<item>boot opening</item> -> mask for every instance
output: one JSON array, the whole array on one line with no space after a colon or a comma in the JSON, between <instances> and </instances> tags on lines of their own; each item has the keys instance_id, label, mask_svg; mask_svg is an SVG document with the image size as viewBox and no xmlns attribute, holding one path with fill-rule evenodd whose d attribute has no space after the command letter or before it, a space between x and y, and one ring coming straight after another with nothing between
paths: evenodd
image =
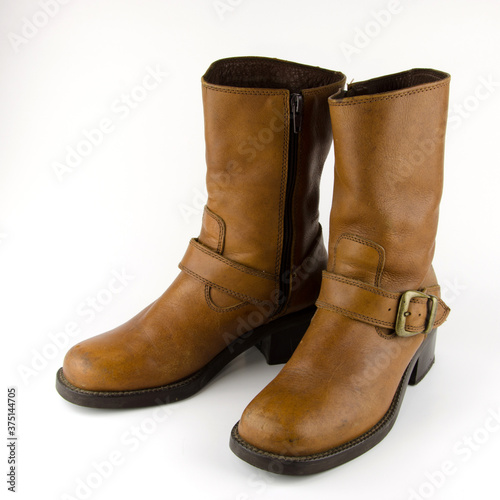
<instances>
[{"instance_id":1,"label":"boot opening","mask_svg":"<svg viewBox=\"0 0 500 500\"><path fill-rule=\"evenodd\" d=\"M365 95L370 95L401 90L415 86L443 80L450 76L446 73L431 69L412 69L399 73L381 77L362 82L351 84L348 86L348 90L343 93L340 97L351 97Z\"/></svg>"},{"instance_id":2,"label":"boot opening","mask_svg":"<svg viewBox=\"0 0 500 500\"><path fill-rule=\"evenodd\" d=\"M209 84L249 88L287 89L291 92L299 92L306 89L320 87L339 82L344 77L341 73L320 68L281 60L261 57L238 57L219 60L213 63L208 69L203 78Z\"/></svg>"}]
</instances>

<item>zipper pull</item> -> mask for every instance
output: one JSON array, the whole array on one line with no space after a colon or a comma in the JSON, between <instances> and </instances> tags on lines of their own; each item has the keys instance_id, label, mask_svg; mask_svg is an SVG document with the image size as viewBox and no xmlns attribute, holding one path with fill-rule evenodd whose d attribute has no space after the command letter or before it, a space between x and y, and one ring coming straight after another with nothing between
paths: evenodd
<instances>
[{"instance_id":1,"label":"zipper pull","mask_svg":"<svg viewBox=\"0 0 500 500\"><path fill-rule=\"evenodd\" d=\"M301 128L302 116L303 100L303 96L298 93L293 93L290 97L291 118L293 125L293 132L296 134L300 132Z\"/></svg>"}]
</instances>

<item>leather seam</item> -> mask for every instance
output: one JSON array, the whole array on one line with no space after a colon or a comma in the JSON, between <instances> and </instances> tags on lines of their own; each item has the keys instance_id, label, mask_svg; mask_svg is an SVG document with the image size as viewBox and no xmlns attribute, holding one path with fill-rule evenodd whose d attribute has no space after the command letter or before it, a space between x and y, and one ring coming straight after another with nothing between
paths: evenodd
<instances>
[{"instance_id":1,"label":"leather seam","mask_svg":"<svg viewBox=\"0 0 500 500\"><path fill-rule=\"evenodd\" d=\"M337 281L363 289L371 293L385 297L390 299L397 300L401 297L404 292L398 293L394 293L385 291L377 288L370 285L357 282L348 279L338 275L334 275L334 274L327 271L323 271L323 275L324 277L333 281ZM411 303L425 304L427 301L427 299L421 298L412 298ZM443 301L438 296L438 302L445 308L447 307ZM439 285L435 285L431 287L425 287L428 291L432 289L439 288Z\"/></svg>"},{"instance_id":2,"label":"leather seam","mask_svg":"<svg viewBox=\"0 0 500 500\"><path fill-rule=\"evenodd\" d=\"M379 245L374 242L370 241L349 233L343 233L338 239L335 245L334 252L334 258L333 267L335 270L335 263L337 259L337 249L342 239L347 239L363 245L368 246L376 250L379 256L376 274L374 284L376 286L379 286L382 274L385 263L385 254L383 248Z\"/></svg>"},{"instance_id":3,"label":"leather seam","mask_svg":"<svg viewBox=\"0 0 500 500\"><path fill-rule=\"evenodd\" d=\"M390 299L398 300L404 292L400 293L394 293L385 291L372 286L367 284L365 285L361 283L356 282L347 278L324 271L324 277L333 281L337 281L363 289L371 293L378 295L383 296ZM425 304L427 301L427 299L421 298L414 298L410 301L413 303ZM444 302L438 297L439 303L444 306ZM437 287L427 287L426 290L430 290Z\"/></svg>"},{"instance_id":4,"label":"leather seam","mask_svg":"<svg viewBox=\"0 0 500 500\"><path fill-rule=\"evenodd\" d=\"M189 384L194 379L199 378L199 372L195 372L195 373L187 378L187 379L171 383L156 387L144 389L140 389L109 391L110 390L100 391L83 389L75 386L65 377L63 373L60 374L60 378L64 384L69 386L69 388L75 392L82 394L89 394L99 396L104 398L117 396L142 394L154 392L160 392L173 386L177 388Z\"/></svg>"},{"instance_id":5,"label":"leather seam","mask_svg":"<svg viewBox=\"0 0 500 500\"><path fill-rule=\"evenodd\" d=\"M209 256L241 272L271 281L276 282L276 277L271 275L264 271L260 271L252 269L232 261L217 254L210 251L210 250L203 248L201 244L192 240L191 244L197 249Z\"/></svg>"},{"instance_id":6,"label":"leather seam","mask_svg":"<svg viewBox=\"0 0 500 500\"><path fill-rule=\"evenodd\" d=\"M386 333L381 329L384 328L377 325L373 325L375 329L377 334L382 338L386 340L390 340L396 337L395 332L394 330L390 331L390 333Z\"/></svg>"},{"instance_id":7,"label":"leather seam","mask_svg":"<svg viewBox=\"0 0 500 500\"><path fill-rule=\"evenodd\" d=\"M380 325L380 326L384 326L390 328L394 328L394 323L390 322L386 322L381 320L376 319L372 317L353 312L348 310L319 300L315 302L318 307L325 309L334 311L342 314L342 315L356 319L365 320L369 320L370 322L374 322Z\"/></svg>"},{"instance_id":8,"label":"leather seam","mask_svg":"<svg viewBox=\"0 0 500 500\"><path fill-rule=\"evenodd\" d=\"M357 283L342 277L324 271L322 276L328 279L341 282L367 291L376 295L382 296L391 300L398 301L403 294L394 294L380 290L375 290L368 285ZM354 317L364 320L368 320L380 326L385 326L389 328L394 328L395 323L383 321L373 317L360 314L338 306L333 305L318 299L317 306L326 309L330 309L341 313L349 317ZM443 301L438 296L438 302L443 310L440 316L435 321L436 325L442 324L449 309ZM409 325L405 328L409 331L415 332L424 329L426 325L424 322L422 325ZM426 304L428 300L421 298L413 298L410 303L422 305ZM434 288L438 286L427 287L427 290Z\"/></svg>"},{"instance_id":9,"label":"leather seam","mask_svg":"<svg viewBox=\"0 0 500 500\"><path fill-rule=\"evenodd\" d=\"M182 270L192 277L205 284L213 287L235 297L239 298L244 301L249 302L254 304L263 302L263 301L232 290L212 282L204 278L200 275L192 271L181 264L179 264L180 269Z\"/></svg>"},{"instance_id":10,"label":"leather seam","mask_svg":"<svg viewBox=\"0 0 500 500\"><path fill-rule=\"evenodd\" d=\"M284 94L289 92L286 90L276 91L266 90L264 89L259 91L251 90L243 90L245 89L237 90L220 88L211 84L205 83L204 82L203 86L208 89L218 92L228 93L232 94L255 95L264 95L279 96Z\"/></svg>"},{"instance_id":11,"label":"leather seam","mask_svg":"<svg viewBox=\"0 0 500 500\"><path fill-rule=\"evenodd\" d=\"M219 227L219 235L217 248L217 252L221 254L222 251L224 240L225 235L224 224L219 216L218 216L213 212L206 206L205 207L205 211L212 219L216 221Z\"/></svg>"},{"instance_id":12,"label":"leather seam","mask_svg":"<svg viewBox=\"0 0 500 500\"><path fill-rule=\"evenodd\" d=\"M393 330L395 327L395 322L388 322L354 312L347 309L324 302L320 300L316 300L316 306L320 308L337 312L347 317L354 319L358 319L364 322L368 322L369 324L381 326ZM419 333L426 327L426 322L421 325L407 325L405 329L412 332ZM441 325L443 319L446 315L446 308L439 318L435 320L434 324L436 327Z\"/></svg>"},{"instance_id":13,"label":"leather seam","mask_svg":"<svg viewBox=\"0 0 500 500\"><path fill-rule=\"evenodd\" d=\"M279 212L278 229L278 236L275 267L275 273L279 278L281 270L280 267L283 249L282 247L284 235L283 236L284 228L284 201L286 190L286 185L289 173L288 170L289 157L288 159L289 147L289 138L288 138L290 129L289 116L289 110L287 106L287 102L286 95L283 95L283 107L285 114L284 124L288 124L288 129L285 125L283 134L282 165L282 170L280 192Z\"/></svg>"},{"instance_id":14,"label":"leather seam","mask_svg":"<svg viewBox=\"0 0 500 500\"><path fill-rule=\"evenodd\" d=\"M216 305L213 301L211 297L210 292L212 287L206 283L205 288L205 297L207 304L210 308L216 312L220 313L229 312L239 309L249 303L247 302L242 302L238 304L224 308Z\"/></svg>"},{"instance_id":15,"label":"leather seam","mask_svg":"<svg viewBox=\"0 0 500 500\"><path fill-rule=\"evenodd\" d=\"M349 102L335 102L334 100L330 100L329 103L330 106L349 106L374 102L378 102L395 99L412 95L426 92L434 90L448 85L450 81L446 81L428 88L416 90L409 91L394 95L380 97L376 98L372 98L360 99L355 101Z\"/></svg>"},{"instance_id":16,"label":"leather seam","mask_svg":"<svg viewBox=\"0 0 500 500\"><path fill-rule=\"evenodd\" d=\"M291 265L289 278L290 282L289 294L282 312L285 314L290 304L294 282L297 275L297 269L300 265L296 267L294 263L295 261L297 239L295 234L296 224L296 213L295 215L296 202L297 186L299 186L301 182L303 169L299 168L301 157L303 150L303 137L301 133L298 138L297 161L297 169L294 188L292 195L292 199L291 203L292 211L291 217L292 221L292 232L293 238L291 246L290 261L290 265ZM305 96L304 98L304 109L305 107Z\"/></svg>"},{"instance_id":17,"label":"leather seam","mask_svg":"<svg viewBox=\"0 0 500 500\"><path fill-rule=\"evenodd\" d=\"M327 271L323 271L323 275L324 277L333 281L337 281L363 289L369 292L372 292L378 295L383 296L387 298L397 300L402 294L395 294L378 289L372 286L367 284L365 285L361 283L354 282L354 280L350 280L337 275L333 275L332 273L328 273Z\"/></svg>"}]
</instances>

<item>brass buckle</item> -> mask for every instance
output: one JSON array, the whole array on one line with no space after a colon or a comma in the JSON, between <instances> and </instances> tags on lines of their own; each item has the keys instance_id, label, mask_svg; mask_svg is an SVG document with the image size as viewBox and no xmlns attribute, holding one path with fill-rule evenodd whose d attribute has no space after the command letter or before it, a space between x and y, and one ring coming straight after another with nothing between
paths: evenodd
<instances>
[{"instance_id":1,"label":"brass buckle","mask_svg":"<svg viewBox=\"0 0 500 500\"><path fill-rule=\"evenodd\" d=\"M410 290L402 294L398 308L395 329L396 335L403 337L408 337L416 335L420 333L428 334L432 331L437 313L438 301L436 296L426 294L422 292ZM411 332L406 330L406 317L410 315L409 309L410 303L413 298L424 298L431 301L431 308L427 319L425 328L423 332Z\"/></svg>"}]
</instances>

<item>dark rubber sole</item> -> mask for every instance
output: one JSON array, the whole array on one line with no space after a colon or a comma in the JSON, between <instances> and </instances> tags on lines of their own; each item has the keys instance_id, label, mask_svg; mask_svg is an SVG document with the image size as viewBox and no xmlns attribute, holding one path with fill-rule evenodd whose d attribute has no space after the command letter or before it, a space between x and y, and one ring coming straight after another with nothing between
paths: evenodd
<instances>
[{"instance_id":1,"label":"dark rubber sole","mask_svg":"<svg viewBox=\"0 0 500 500\"><path fill-rule=\"evenodd\" d=\"M436 337L436 330L432 330L424 341L408 366L402 378L390 407L382 419L368 431L359 437L340 446L321 453L305 456L284 456L264 451L251 445L242 439L238 431L238 423L233 427L230 440L230 448L239 458L258 468L278 474L289 475L309 475L325 471L341 465L358 457L377 445L389 432L393 426L398 415L407 386L418 384L425 376L433 365Z\"/></svg>"},{"instance_id":2,"label":"dark rubber sole","mask_svg":"<svg viewBox=\"0 0 500 500\"><path fill-rule=\"evenodd\" d=\"M315 312L316 307L310 307L301 311L285 316L249 331L233 341L221 352L201 369L190 376L177 382L158 387L127 391L91 391L79 388L73 385L65 378L61 367L57 373L56 380L56 389L61 396L68 401L77 405L96 408L136 408L170 403L186 399L199 391L231 361L254 345L263 353L268 364L275 364L286 363L303 337Z\"/></svg>"}]
</instances>

